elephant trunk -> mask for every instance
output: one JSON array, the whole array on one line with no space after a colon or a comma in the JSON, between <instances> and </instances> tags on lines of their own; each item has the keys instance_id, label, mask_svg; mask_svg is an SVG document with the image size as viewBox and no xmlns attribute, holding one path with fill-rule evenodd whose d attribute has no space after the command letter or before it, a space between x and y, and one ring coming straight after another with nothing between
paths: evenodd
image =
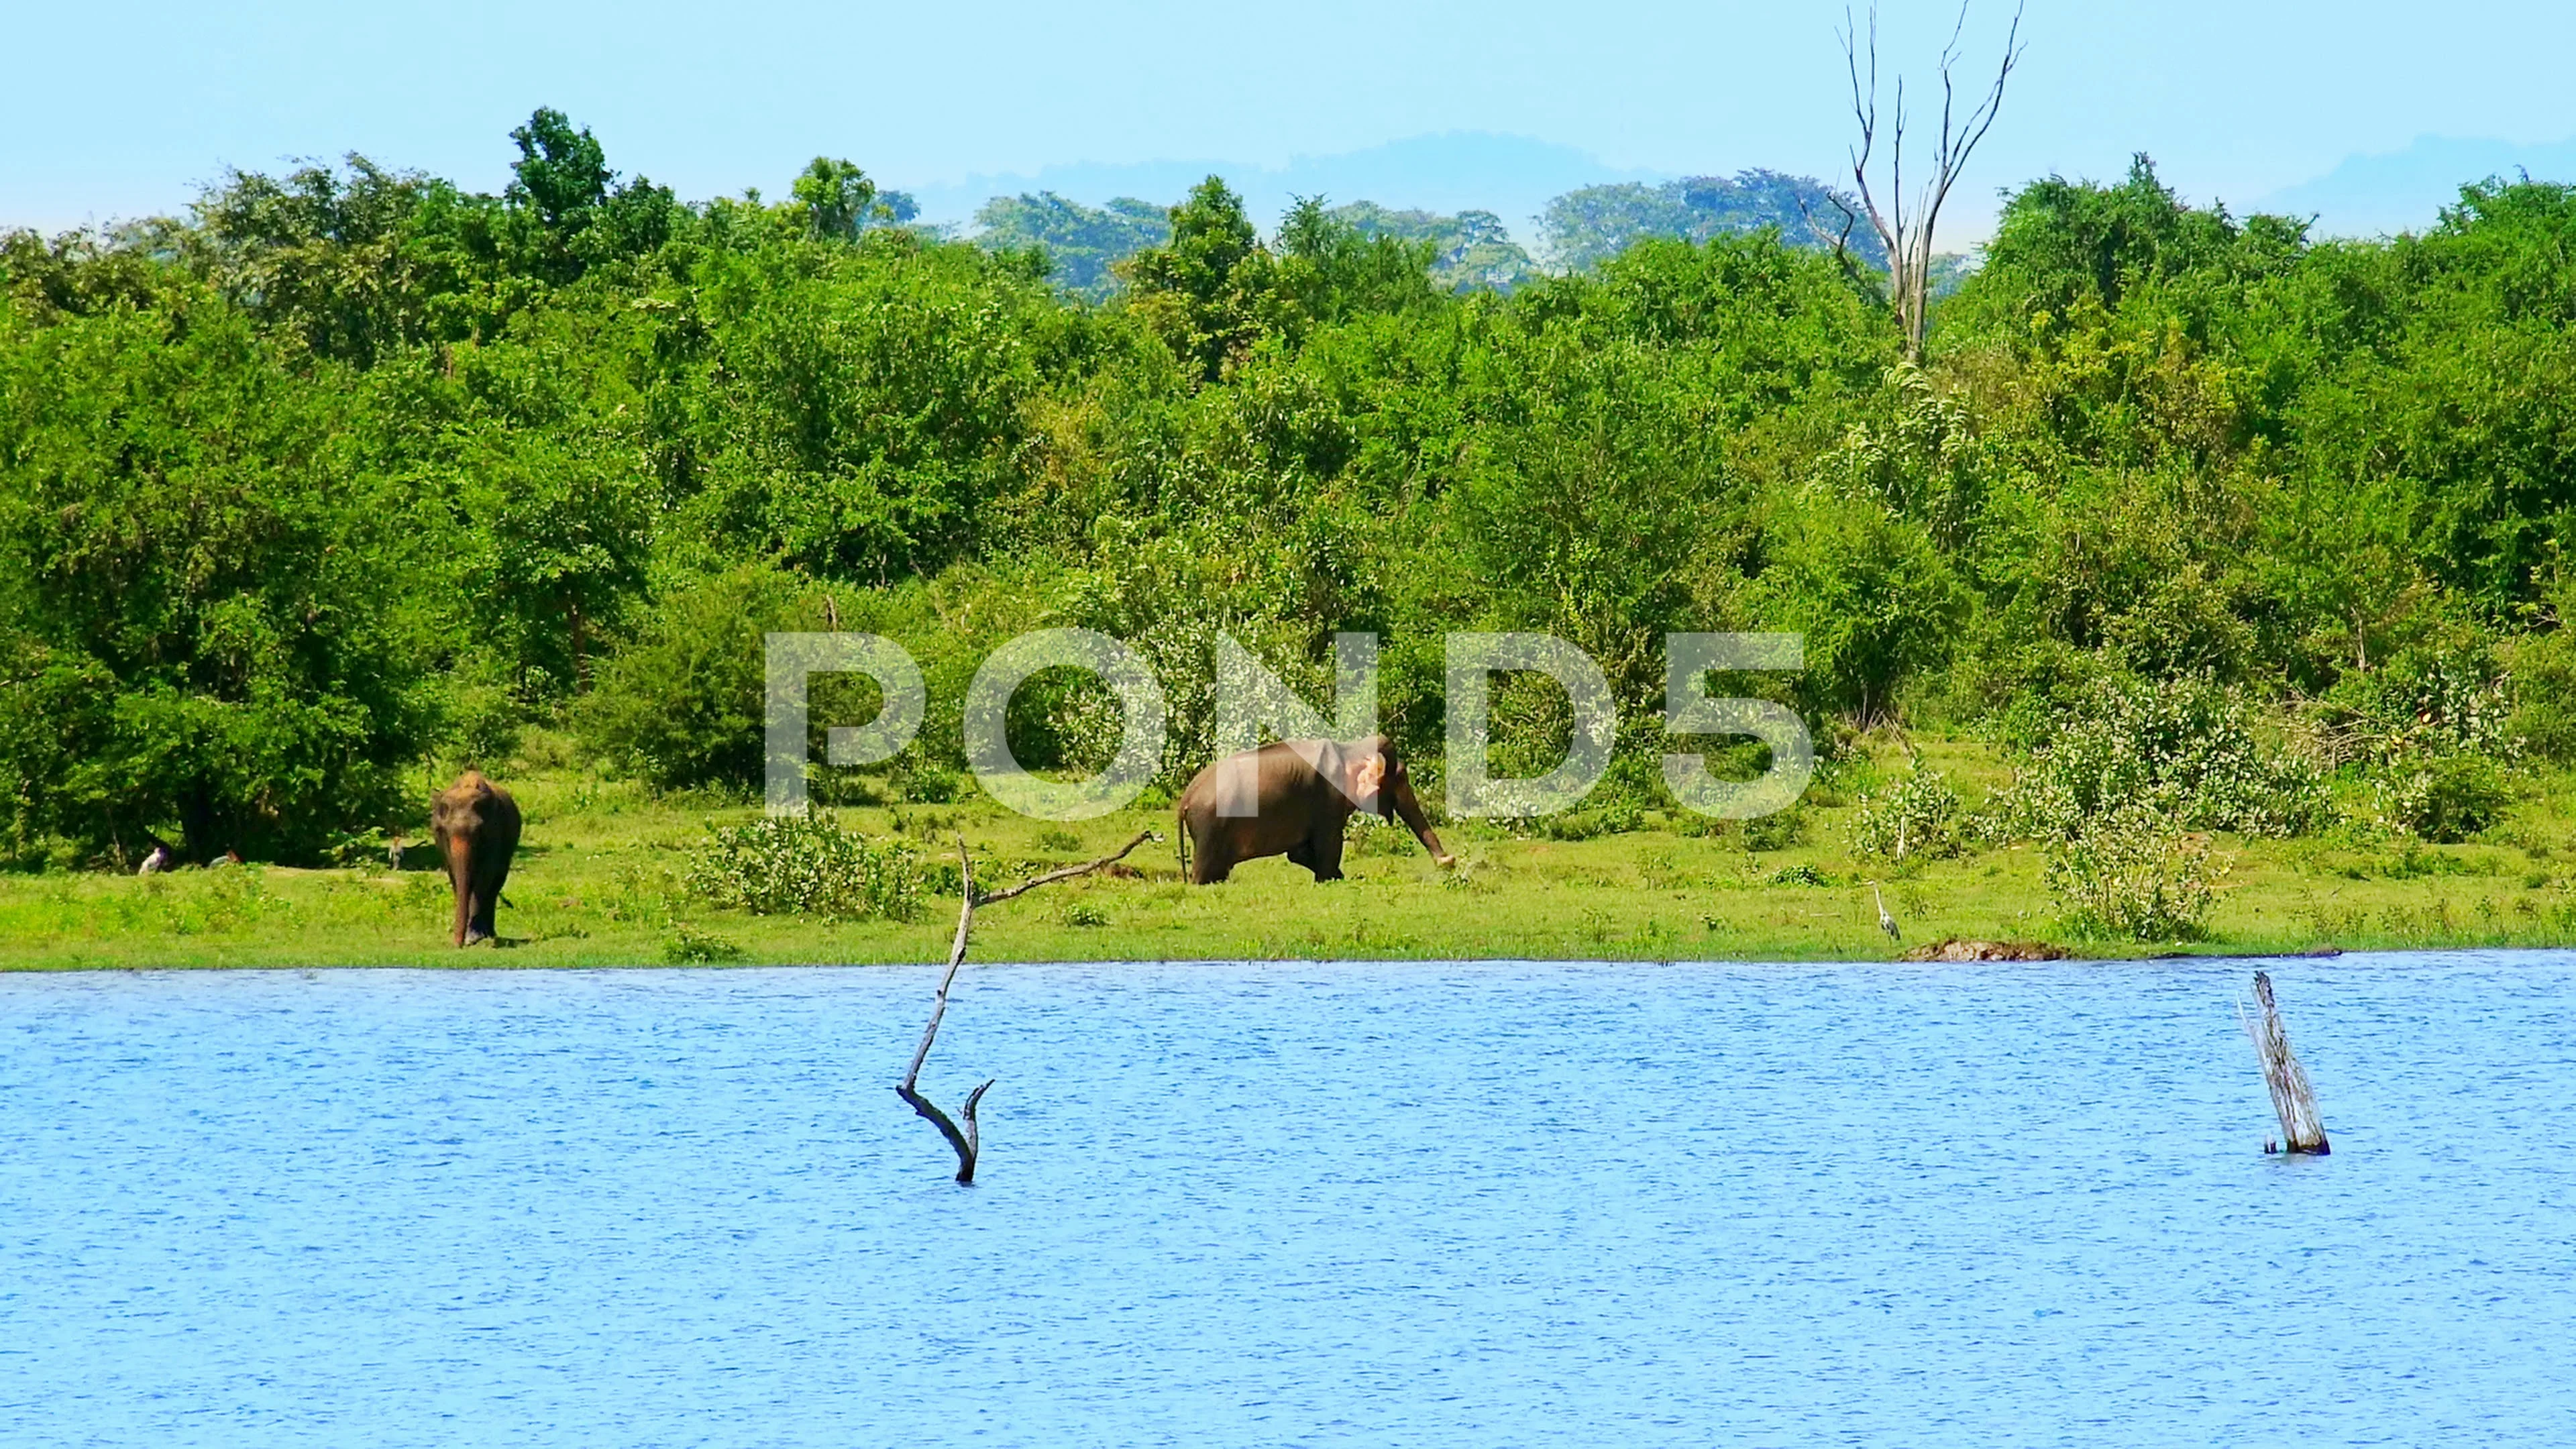
<instances>
[{"instance_id":1,"label":"elephant trunk","mask_svg":"<svg viewBox=\"0 0 2576 1449\"><path fill-rule=\"evenodd\" d=\"M1453 857L1445 850L1423 811L1409 782L1397 781L1386 793L1395 811L1439 864L1445 866L1453 863Z\"/></svg>"},{"instance_id":2,"label":"elephant trunk","mask_svg":"<svg viewBox=\"0 0 2576 1449\"><path fill-rule=\"evenodd\" d=\"M442 842L454 900L453 943L460 947L472 944L480 938L476 933L478 912L472 859L466 841L460 836L448 835Z\"/></svg>"}]
</instances>

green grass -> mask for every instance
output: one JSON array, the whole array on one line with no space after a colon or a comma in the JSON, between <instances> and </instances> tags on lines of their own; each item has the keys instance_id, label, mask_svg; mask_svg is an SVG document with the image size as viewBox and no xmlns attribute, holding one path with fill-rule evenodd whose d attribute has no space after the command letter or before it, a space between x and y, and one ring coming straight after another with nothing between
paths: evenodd
<instances>
[{"instance_id":1,"label":"green grass","mask_svg":"<svg viewBox=\"0 0 2576 1449\"><path fill-rule=\"evenodd\" d=\"M2487 945L2576 945L2576 776L2537 778L2511 820L2477 843L2414 847L2352 835L2288 841L2216 841L2234 861L2206 940L2176 945L2067 940L2033 847L2003 848L1895 868L1846 855L1850 802L1831 788L1811 792L1804 839L1779 850L1748 851L1737 833L1693 837L1663 827L1572 842L1517 838L1479 821L1442 826L1462 866L1442 872L1401 829L1355 823L1345 881L1320 886L1282 859L1252 862L1221 887L1185 887L1168 837L1129 857L1139 874L1057 884L978 913L974 952L978 960L1332 958L1885 959L1900 954L1878 931L1868 880L1877 878L1910 946L1949 937L2057 941L2098 956ZM682 881L709 823L750 820L754 807L651 797L635 786L560 767L511 779L528 824L500 920L506 946L458 951L446 944L450 907L445 877L427 869L226 867L146 877L62 873L0 876L0 969L385 965L507 967L920 962L942 959L955 924L954 901L931 899L916 921L841 924L717 911L690 897ZM1140 809L1071 826L1026 820L980 803L842 811L852 827L912 839L945 860L965 834L987 888L1112 850L1141 828L1170 832L1169 811ZM1976 794L2004 780L2001 764L1979 746L1935 743L1925 756Z\"/></svg>"}]
</instances>

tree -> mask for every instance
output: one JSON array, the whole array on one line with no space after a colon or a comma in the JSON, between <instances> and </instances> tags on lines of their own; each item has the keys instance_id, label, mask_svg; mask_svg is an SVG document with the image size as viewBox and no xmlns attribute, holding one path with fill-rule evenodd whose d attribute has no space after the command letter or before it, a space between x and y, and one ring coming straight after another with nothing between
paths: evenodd
<instances>
[{"instance_id":1,"label":"tree","mask_svg":"<svg viewBox=\"0 0 2576 1449\"><path fill-rule=\"evenodd\" d=\"M1866 49L1868 79L1864 90L1861 61L1848 11L1842 38L1860 138L1851 153L1853 174L1866 215L1885 250L1891 275L1891 297L1910 361L1920 361L1928 316L1930 286L1934 267L1933 241L1939 212L1965 164L1994 121L2008 78L2023 53L2016 40L2021 11L2017 6L1995 79L1983 97L1955 120L1953 70L1968 8L1965 0L1938 64L1942 101L1931 174L1914 198L1910 214L1904 188L1905 96L1902 76L1897 79L1889 149L1888 209L1881 209L1869 176L1878 125L1878 72L1875 7L1871 10Z\"/></svg>"},{"instance_id":2,"label":"tree","mask_svg":"<svg viewBox=\"0 0 2576 1449\"><path fill-rule=\"evenodd\" d=\"M1246 354L1262 332L1275 274L1274 260L1261 243L1240 199L1219 177L1210 175L1170 212L1171 238L1167 245L1140 252L1114 269L1130 284L1139 310L1175 354L1194 367L1203 381L1219 381L1228 363Z\"/></svg>"},{"instance_id":3,"label":"tree","mask_svg":"<svg viewBox=\"0 0 2576 1449\"><path fill-rule=\"evenodd\" d=\"M809 234L817 238L853 241L877 211L877 188L861 168L848 161L817 156L791 186L792 196L805 209Z\"/></svg>"},{"instance_id":4,"label":"tree","mask_svg":"<svg viewBox=\"0 0 2576 1449\"><path fill-rule=\"evenodd\" d=\"M1372 235L1325 210L1322 197L1299 198L1280 228L1275 285L1280 295L1305 320L1320 323L1336 322L1361 313L1402 313L1436 297L1428 275L1438 256L1437 243L1384 234Z\"/></svg>"},{"instance_id":5,"label":"tree","mask_svg":"<svg viewBox=\"0 0 2576 1449\"><path fill-rule=\"evenodd\" d=\"M530 208L547 231L568 236L587 226L593 211L605 201L612 174L606 163L603 148L586 127L576 131L563 113L541 106L527 124L513 129L509 136L519 149L520 159L512 165L514 179L505 194L511 202Z\"/></svg>"},{"instance_id":6,"label":"tree","mask_svg":"<svg viewBox=\"0 0 2576 1449\"><path fill-rule=\"evenodd\" d=\"M1704 242L1717 235L1747 234L1773 227L1789 245L1828 251L1848 244L1864 265L1885 268L1887 256L1874 237L1848 238L1847 229L1829 225L1835 217L1855 218L1850 198L1817 180L1754 168L1733 177L1693 176L1655 186L1627 183L1585 187L1553 198L1540 221L1550 259L1560 268L1586 271L1650 236Z\"/></svg>"},{"instance_id":7,"label":"tree","mask_svg":"<svg viewBox=\"0 0 2576 1449\"><path fill-rule=\"evenodd\" d=\"M1167 208L1130 197L1115 198L1097 210L1048 191L989 199L976 213L977 243L993 250L1038 250L1047 258L1050 275L1059 287L1094 301L1103 301L1116 292L1119 280L1112 268L1141 251L1166 244L1172 232Z\"/></svg>"},{"instance_id":8,"label":"tree","mask_svg":"<svg viewBox=\"0 0 2576 1449\"><path fill-rule=\"evenodd\" d=\"M1451 216L1419 210L1393 210L1363 200L1334 207L1328 215L1369 237L1386 237L1431 244L1430 277L1443 290L1462 293L1483 288L1506 293L1539 277L1539 269L1526 250L1514 242L1500 218L1490 211L1470 210Z\"/></svg>"},{"instance_id":9,"label":"tree","mask_svg":"<svg viewBox=\"0 0 2576 1449\"><path fill-rule=\"evenodd\" d=\"M417 584L414 541L428 534L399 491L353 456L346 372L302 376L218 297L177 278L156 310L121 309L28 330L0 305L0 578L0 768L0 820L22 843L51 834L122 865L165 834L201 861L232 849L249 858L313 861L345 834L387 821L406 767L427 747L434 712L426 673L434 596Z\"/></svg>"},{"instance_id":10,"label":"tree","mask_svg":"<svg viewBox=\"0 0 2576 1449\"><path fill-rule=\"evenodd\" d=\"M531 223L522 239L523 267L551 282L578 280L591 264L648 253L668 241L679 205L671 192L640 176L611 190L615 176L606 163L603 148L587 128L575 129L564 113L540 107L526 124L509 133L521 154L503 198L514 212Z\"/></svg>"}]
</instances>

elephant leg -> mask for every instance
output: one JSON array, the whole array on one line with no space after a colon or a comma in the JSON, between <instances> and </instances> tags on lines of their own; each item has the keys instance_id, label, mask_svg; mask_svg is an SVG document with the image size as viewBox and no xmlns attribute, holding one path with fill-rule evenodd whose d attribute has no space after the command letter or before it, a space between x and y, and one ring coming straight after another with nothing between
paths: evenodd
<instances>
[{"instance_id":1,"label":"elephant leg","mask_svg":"<svg viewBox=\"0 0 2576 1449\"><path fill-rule=\"evenodd\" d=\"M1337 823L1330 827L1323 827L1307 842L1308 860L1301 862L1308 865L1318 882L1343 879L1341 864L1344 843L1340 828Z\"/></svg>"},{"instance_id":2,"label":"elephant leg","mask_svg":"<svg viewBox=\"0 0 2576 1449\"><path fill-rule=\"evenodd\" d=\"M509 869L508 863L504 861L496 866L482 871L477 884L477 927L482 935L498 940L496 913Z\"/></svg>"},{"instance_id":3,"label":"elephant leg","mask_svg":"<svg viewBox=\"0 0 2576 1449\"><path fill-rule=\"evenodd\" d=\"M1314 842L1311 837L1291 846L1285 853L1288 860L1292 863L1313 870L1317 868L1313 846Z\"/></svg>"},{"instance_id":4,"label":"elephant leg","mask_svg":"<svg viewBox=\"0 0 2576 1449\"><path fill-rule=\"evenodd\" d=\"M1184 827L1188 832L1190 847L1187 878L1191 884L1209 884L1221 882L1228 878L1234 858L1231 842L1226 839L1226 832L1219 826L1192 821Z\"/></svg>"}]
</instances>

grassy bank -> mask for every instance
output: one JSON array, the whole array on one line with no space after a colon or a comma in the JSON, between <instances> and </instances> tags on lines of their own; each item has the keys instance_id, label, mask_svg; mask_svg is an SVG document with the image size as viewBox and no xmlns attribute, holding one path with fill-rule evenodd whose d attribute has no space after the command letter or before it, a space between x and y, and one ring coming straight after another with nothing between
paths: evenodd
<instances>
[{"instance_id":1,"label":"grassy bank","mask_svg":"<svg viewBox=\"0 0 2576 1449\"><path fill-rule=\"evenodd\" d=\"M1321 886L1281 859L1253 862L1222 887L1184 887L1168 839L1135 852L1135 873L1067 882L978 914L975 954L982 960L1346 958L1876 959L1945 937L2053 941L2096 956L2174 949L2221 953L2450 946L2576 944L2576 776L2536 778L2507 821L2470 844L2424 846L2346 831L2297 841L2216 838L2212 847L2233 860L2205 939L2180 945L2069 939L2034 847L1999 847L1920 864L1854 859L1846 845L1852 805L1809 801L1801 840L1754 851L1735 833L1698 837L1659 827L1584 840L1523 839L1477 821L1443 827L1462 867L1443 873L1402 830L1355 824L1347 881ZM506 948L457 951L447 946L448 887L417 844L400 872L380 863L333 871L234 866L142 878L62 873L0 877L0 969L315 966L325 965L614 966L698 962L865 964L938 960L954 927L953 902L932 894L913 921L836 923L714 909L685 887L711 823L750 821L756 809L683 796L655 798L636 786L562 768L512 779L529 821L501 920ZM846 824L950 859L962 831L989 886L1108 852L1141 828L1169 831L1168 811L1140 809L1067 827L1029 821L982 802L842 811ZM2002 767L1973 745L1933 746L1938 762L1966 781L1998 782ZM1876 879L1904 930L1903 947L1879 934L1869 882Z\"/></svg>"}]
</instances>

